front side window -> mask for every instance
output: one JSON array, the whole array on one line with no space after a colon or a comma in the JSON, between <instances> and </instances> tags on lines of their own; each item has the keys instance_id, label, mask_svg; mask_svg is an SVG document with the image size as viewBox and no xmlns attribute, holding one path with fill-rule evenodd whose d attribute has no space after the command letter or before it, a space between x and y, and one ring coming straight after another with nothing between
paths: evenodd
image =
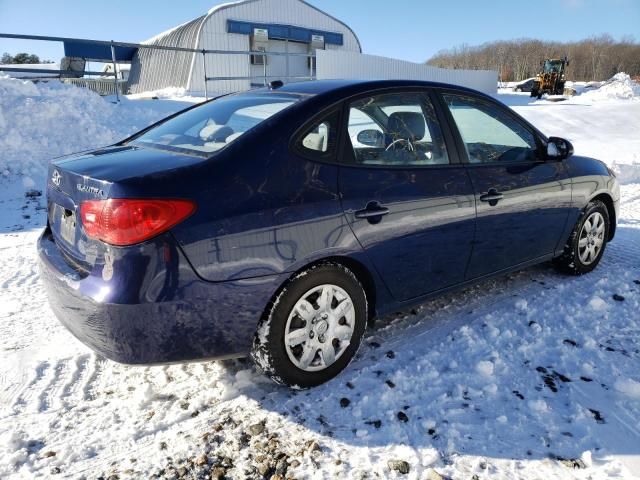
<instances>
[{"instance_id":1,"label":"front side window","mask_svg":"<svg viewBox=\"0 0 640 480\"><path fill-rule=\"evenodd\" d=\"M426 95L416 92L384 94L363 98L352 103L349 108L348 132L356 164L365 165L398 166L422 166L448 164L449 162L445 144L433 106Z\"/></svg>"},{"instance_id":2,"label":"front side window","mask_svg":"<svg viewBox=\"0 0 640 480\"><path fill-rule=\"evenodd\" d=\"M249 130L281 111L289 107L299 100L299 96L283 94L240 94L221 98L190 110L160 124L133 140L133 144L205 156L209 156L237 139Z\"/></svg>"},{"instance_id":3,"label":"front side window","mask_svg":"<svg viewBox=\"0 0 640 480\"><path fill-rule=\"evenodd\" d=\"M528 162L537 160L537 146L534 134L494 104L475 98L461 95L449 94L444 94L444 99L455 121L465 146L470 163L517 162Z\"/></svg>"}]
</instances>

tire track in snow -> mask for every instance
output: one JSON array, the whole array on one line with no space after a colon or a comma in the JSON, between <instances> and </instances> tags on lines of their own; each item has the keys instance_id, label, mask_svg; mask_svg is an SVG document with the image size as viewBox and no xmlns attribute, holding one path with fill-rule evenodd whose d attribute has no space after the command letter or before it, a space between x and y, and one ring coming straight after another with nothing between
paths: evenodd
<instances>
[{"instance_id":1,"label":"tire track in snow","mask_svg":"<svg viewBox=\"0 0 640 480\"><path fill-rule=\"evenodd\" d=\"M71 375L68 381L64 385L61 394L61 398L65 403L72 398L76 397L77 393L81 390L83 385L86 381L86 377L89 373L88 365L90 358L90 354L85 354L74 358L74 367Z\"/></svg>"},{"instance_id":2,"label":"tire track in snow","mask_svg":"<svg viewBox=\"0 0 640 480\"><path fill-rule=\"evenodd\" d=\"M91 372L88 366L90 354L86 354L78 357L58 360L55 364L51 364L47 361L42 362L35 367L35 373L26 387L22 390L13 404L14 412L21 413L26 410L32 410L36 412L46 412L53 409L63 408L71 403L94 398L91 392L92 387L99 374L100 368ZM77 395L78 391L83 391L80 399Z\"/></svg>"},{"instance_id":3,"label":"tire track in snow","mask_svg":"<svg viewBox=\"0 0 640 480\"><path fill-rule=\"evenodd\" d=\"M9 274L9 276L2 281L1 288L7 290L12 289L15 284L19 286L22 281L22 277L21 273L26 262L31 263L20 254L21 253L15 252L19 254L9 257L10 261L5 264L4 273ZM19 245L18 249L22 250L25 245Z\"/></svg>"},{"instance_id":4,"label":"tire track in snow","mask_svg":"<svg viewBox=\"0 0 640 480\"><path fill-rule=\"evenodd\" d=\"M38 412L45 412L54 407L54 401L58 398L62 388L65 373L68 369L68 359L64 359L58 361L52 369L52 375L48 383L40 392L38 396L39 401Z\"/></svg>"},{"instance_id":5,"label":"tire track in snow","mask_svg":"<svg viewBox=\"0 0 640 480\"><path fill-rule=\"evenodd\" d=\"M36 386L39 385L49 370L50 365L48 361L44 361L35 366L35 374L30 381L21 392L13 406L15 413L21 413L31 405L31 400L34 396L34 391Z\"/></svg>"},{"instance_id":6,"label":"tire track in snow","mask_svg":"<svg viewBox=\"0 0 640 480\"><path fill-rule=\"evenodd\" d=\"M96 395L93 387L103 372L105 364L105 360L100 358L96 355L92 353L90 362L88 362L87 373L85 381L82 386L83 396L84 401L92 401L96 399Z\"/></svg>"},{"instance_id":7,"label":"tire track in snow","mask_svg":"<svg viewBox=\"0 0 640 480\"><path fill-rule=\"evenodd\" d=\"M10 365L7 371L0 372L0 410L2 413L1 417L4 417L16 402L16 399L21 390L21 386L25 384L29 376L26 371L19 369L13 369ZM7 411L4 410L6 406Z\"/></svg>"},{"instance_id":8,"label":"tire track in snow","mask_svg":"<svg viewBox=\"0 0 640 480\"><path fill-rule=\"evenodd\" d=\"M14 283L16 287L22 289L33 286L36 283L39 276L37 269L33 262L29 262L27 271L19 270L15 270L21 272L18 281ZM23 261L22 266L26 268L27 262Z\"/></svg>"}]
</instances>

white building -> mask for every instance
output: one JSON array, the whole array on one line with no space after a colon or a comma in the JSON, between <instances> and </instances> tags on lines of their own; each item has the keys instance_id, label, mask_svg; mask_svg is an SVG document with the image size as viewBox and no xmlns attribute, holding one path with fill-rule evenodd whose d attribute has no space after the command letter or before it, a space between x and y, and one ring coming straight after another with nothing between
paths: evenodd
<instances>
[{"instance_id":1,"label":"white building","mask_svg":"<svg viewBox=\"0 0 640 480\"><path fill-rule=\"evenodd\" d=\"M214 7L206 14L148 40L144 44L209 50L246 52L251 51L284 52L303 54L314 54L318 49L361 53L360 43L354 32L344 23L302 0L242 0ZM133 58L129 79L130 93L137 93L169 87L180 87L196 95L205 93L205 67L207 82L206 87L210 95L245 90L272 80L294 81L308 79L316 75L314 62L306 56L267 56L265 65L263 56L242 54L194 53L140 48Z\"/></svg>"}]
</instances>

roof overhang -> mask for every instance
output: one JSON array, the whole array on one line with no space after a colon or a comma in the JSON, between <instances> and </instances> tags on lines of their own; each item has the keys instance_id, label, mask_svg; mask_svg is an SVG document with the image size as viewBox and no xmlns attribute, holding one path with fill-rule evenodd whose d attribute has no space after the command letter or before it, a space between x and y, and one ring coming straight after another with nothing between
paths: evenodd
<instances>
[{"instance_id":1,"label":"roof overhang","mask_svg":"<svg viewBox=\"0 0 640 480\"><path fill-rule=\"evenodd\" d=\"M105 62L110 62L113 60L111 48L111 45L107 43L101 44L92 43L80 40L64 40L64 54L68 57L77 57L92 61ZM119 62L131 62L133 57L138 49L134 47L114 46L115 60Z\"/></svg>"},{"instance_id":2,"label":"roof overhang","mask_svg":"<svg viewBox=\"0 0 640 480\"><path fill-rule=\"evenodd\" d=\"M304 43L311 43L313 36L320 36L324 37L324 43L341 46L344 44L343 34L339 33L307 28L298 26L270 23L263 23L227 19L227 32L232 33L248 35L252 35L255 28L267 30L269 39L282 40L286 40Z\"/></svg>"}]
</instances>

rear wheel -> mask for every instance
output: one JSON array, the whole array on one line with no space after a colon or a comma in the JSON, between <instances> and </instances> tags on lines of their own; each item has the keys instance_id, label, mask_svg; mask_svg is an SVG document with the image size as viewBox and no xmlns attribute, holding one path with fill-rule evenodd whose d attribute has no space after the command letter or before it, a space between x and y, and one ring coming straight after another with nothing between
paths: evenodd
<instances>
[{"instance_id":1,"label":"rear wheel","mask_svg":"<svg viewBox=\"0 0 640 480\"><path fill-rule=\"evenodd\" d=\"M604 252L609 234L610 222L608 211L604 203L598 200L594 200L587 205L583 214L577 222L566 246L562 256L554 260L556 267L563 272L578 275L590 272L598 265Z\"/></svg>"},{"instance_id":2,"label":"rear wheel","mask_svg":"<svg viewBox=\"0 0 640 480\"><path fill-rule=\"evenodd\" d=\"M367 316L367 302L364 289L354 274L342 265L328 263L318 265L296 275L286 286L271 305L262 321L255 337L251 356L259 368L276 382L293 387L306 388L321 384L333 378L347 366L357 351L366 326Z\"/></svg>"}]
</instances>

